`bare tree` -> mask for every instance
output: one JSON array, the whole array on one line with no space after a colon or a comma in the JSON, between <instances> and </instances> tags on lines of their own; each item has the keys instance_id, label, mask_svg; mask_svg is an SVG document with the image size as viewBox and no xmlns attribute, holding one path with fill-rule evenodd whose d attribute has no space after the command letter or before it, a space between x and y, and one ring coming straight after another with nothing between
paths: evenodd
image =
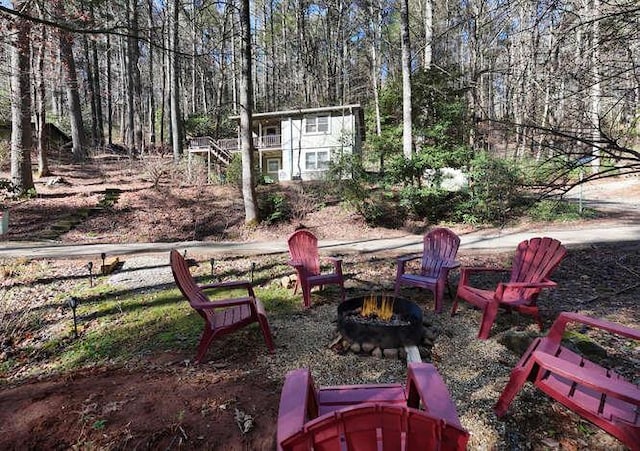
<instances>
[{"instance_id":1,"label":"bare tree","mask_svg":"<svg viewBox=\"0 0 640 451\"><path fill-rule=\"evenodd\" d=\"M46 95L44 69L45 50L47 41L47 27L41 26L42 33L34 66L36 70L35 77L36 88L35 90L37 106L35 112L36 122L36 131L38 155L38 177L47 176L51 174L48 162L48 136L46 122Z\"/></svg>"},{"instance_id":2,"label":"bare tree","mask_svg":"<svg viewBox=\"0 0 640 451\"><path fill-rule=\"evenodd\" d=\"M11 180L18 194L24 194L34 188L31 166L30 154L32 146L31 108L30 75L30 25L28 21L17 18L13 20L11 47L11 100L12 122L11 145ZM13 5L16 10L20 10L24 7L28 7L29 2L21 1L14 1Z\"/></svg>"},{"instance_id":3,"label":"bare tree","mask_svg":"<svg viewBox=\"0 0 640 451\"><path fill-rule=\"evenodd\" d=\"M250 7L249 0L240 0L240 21L242 50L241 55L240 99L240 130L242 161L242 189L245 211L245 224L257 224L260 220L255 187L254 164L254 151L251 126L252 118L252 80L251 76L252 64Z\"/></svg>"},{"instance_id":4,"label":"bare tree","mask_svg":"<svg viewBox=\"0 0 640 451\"><path fill-rule=\"evenodd\" d=\"M178 163L183 153L182 134L182 122L180 102L181 101L180 94L179 69L178 54L179 49L178 40L179 14L180 0L175 0L172 4L171 39L171 47L172 51L169 57L170 65L171 110L171 120L172 144L174 161Z\"/></svg>"},{"instance_id":5,"label":"bare tree","mask_svg":"<svg viewBox=\"0 0 640 451\"><path fill-rule=\"evenodd\" d=\"M413 150L412 145L413 140L412 133L412 116L411 93L411 53L408 5L408 0L401 0L401 26L402 48L402 67L403 107L403 153L406 159L411 158Z\"/></svg>"},{"instance_id":6,"label":"bare tree","mask_svg":"<svg viewBox=\"0 0 640 451\"><path fill-rule=\"evenodd\" d=\"M60 54L65 79L72 139L72 151L74 160L79 161L85 159L87 155L85 147L85 140L78 81L75 62L72 45L73 45L73 39L70 33L63 29L58 29L59 36ZM59 12L63 12L61 3L58 3Z\"/></svg>"}]
</instances>

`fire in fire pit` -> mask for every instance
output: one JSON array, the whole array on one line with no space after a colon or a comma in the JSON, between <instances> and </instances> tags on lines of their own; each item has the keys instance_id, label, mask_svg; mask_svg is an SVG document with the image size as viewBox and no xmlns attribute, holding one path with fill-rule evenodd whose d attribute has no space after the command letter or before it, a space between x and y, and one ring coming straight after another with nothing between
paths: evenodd
<instances>
[{"instance_id":1,"label":"fire in fire pit","mask_svg":"<svg viewBox=\"0 0 640 451\"><path fill-rule=\"evenodd\" d=\"M418 305L406 299L391 296L375 295L347 299L338 306L338 330L343 337L353 342L381 348L381 349L396 348L419 344L423 336L423 316L422 311Z\"/></svg>"}]
</instances>

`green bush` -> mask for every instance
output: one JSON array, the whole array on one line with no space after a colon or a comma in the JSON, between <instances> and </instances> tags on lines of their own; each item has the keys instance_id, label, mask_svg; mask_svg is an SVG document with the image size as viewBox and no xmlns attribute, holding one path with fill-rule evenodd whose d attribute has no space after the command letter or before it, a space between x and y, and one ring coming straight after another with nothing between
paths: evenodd
<instances>
[{"instance_id":1,"label":"green bush","mask_svg":"<svg viewBox=\"0 0 640 451\"><path fill-rule=\"evenodd\" d=\"M460 203L456 215L461 218L466 218L475 222L503 223L514 213L514 209L522 202L522 175L518 167L510 161L493 157L483 152L477 155L471 162L469 177L468 198Z\"/></svg>"},{"instance_id":2,"label":"green bush","mask_svg":"<svg viewBox=\"0 0 640 451\"><path fill-rule=\"evenodd\" d=\"M369 226L376 226L394 228L398 228L402 226L407 216L407 210L401 206L396 198L392 197L380 190L375 191L370 191L367 199L360 203L357 210L362 216Z\"/></svg>"},{"instance_id":3,"label":"green bush","mask_svg":"<svg viewBox=\"0 0 640 451\"><path fill-rule=\"evenodd\" d=\"M213 117L206 115L190 115L185 122L185 131L188 135L195 136L214 136L215 132L215 122Z\"/></svg>"},{"instance_id":4,"label":"green bush","mask_svg":"<svg viewBox=\"0 0 640 451\"><path fill-rule=\"evenodd\" d=\"M433 188L422 188L408 187L401 190L399 205L409 212L417 219L425 219L433 223L439 222L449 216L451 211L451 204L449 199L453 193L444 190Z\"/></svg>"},{"instance_id":5,"label":"green bush","mask_svg":"<svg viewBox=\"0 0 640 451\"><path fill-rule=\"evenodd\" d=\"M240 153L233 153L231 161L226 170L225 177L225 182L233 186L240 188L242 187L242 157Z\"/></svg>"},{"instance_id":6,"label":"green bush","mask_svg":"<svg viewBox=\"0 0 640 451\"><path fill-rule=\"evenodd\" d=\"M270 193L259 199L259 204L260 216L264 219L264 223L271 224L288 221L292 218L292 210L289 202L286 196L282 193Z\"/></svg>"},{"instance_id":7,"label":"green bush","mask_svg":"<svg viewBox=\"0 0 640 451\"><path fill-rule=\"evenodd\" d=\"M558 221L569 221L578 220L584 218L592 218L597 216L596 212L591 209L584 209L581 213L579 206L575 203L562 200L554 200L546 199L534 203L526 212L531 219L537 221L545 221L549 222Z\"/></svg>"}]
</instances>

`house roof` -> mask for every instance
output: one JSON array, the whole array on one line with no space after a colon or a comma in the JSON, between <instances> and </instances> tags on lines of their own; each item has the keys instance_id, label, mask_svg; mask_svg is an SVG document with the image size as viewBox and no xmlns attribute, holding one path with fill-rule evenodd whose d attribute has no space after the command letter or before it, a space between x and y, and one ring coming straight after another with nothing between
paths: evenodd
<instances>
[{"instance_id":1,"label":"house roof","mask_svg":"<svg viewBox=\"0 0 640 451\"><path fill-rule=\"evenodd\" d=\"M304 115L308 114L348 110L357 109L361 108L360 104L350 104L348 105L331 106L312 108L284 110L280 111L256 113L252 114L252 119L284 117ZM232 120L237 120L240 118L239 114L228 117Z\"/></svg>"}]
</instances>

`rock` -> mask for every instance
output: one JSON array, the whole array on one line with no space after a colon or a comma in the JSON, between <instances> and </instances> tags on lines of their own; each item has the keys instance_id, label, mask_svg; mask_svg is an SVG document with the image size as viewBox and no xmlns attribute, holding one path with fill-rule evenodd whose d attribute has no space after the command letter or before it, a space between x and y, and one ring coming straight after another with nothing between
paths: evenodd
<instances>
[{"instance_id":1,"label":"rock","mask_svg":"<svg viewBox=\"0 0 640 451\"><path fill-rule=\"evenodd\" d=\"M344 349L349 349L352 345L352 343L348 340L344 339L341 344Z\"/></svg>"},{"instance_id":2,"label":"rock","mask_svg":"<svg viewBox=\"0 0 640 451\"><path fill-rule=\"evenodd\" d=\"M292 285L291 281L290 276L285 276L280 279L280 283L282 286L283 287L287 289L291 287Z\"/></svg>"},{"instance_id":3,"label":"rock","mask_svg":"<svg viewBox=\"0 0 640 451\"><path fill-rule=\"evenodd\" d=\"M399 352L397 348L387 348L382 351L382 353L385 359L398 359Z\"/></svg>"},{"instance_id":4,"label":"rock","mask_svg":"<svg viewBox=\"0 0 640 451\"><path fill-rule=\"evenodd\" d=\"M563 338L566 339L566 346L587 358L589 360L599 360L607 357L607 351L587 335L574 331L569 330L564 333Z\"/></svg>"},{"instance_id":5,"label":"rock","mask_svg":"<svg viewBox=\"0 0 640 451\"><path fill-rule=\"evenodd\" d=\"M281 280L281 282L284 288L291 289L289 288L294 288L297 280L297 276L294 274L286 276L284 276Z\"/></svg>"},{"instance_id":6,"label":"rock","mask_svg":"<svg viewBox=\"0 0 640 451\"><path fill-rule=\"evenodd\" d=\"M430 361L431 359L431 350L423 346L419 346L418 348L420 355L424 362L425 361Z\"/></svg>"},{"instance_id":7,"label":"rock","mask_svg":"<svg viewBox=\"0 0 640 451\"><path fill-rule=\"evenodd\" d=\"M381 349L378 347L376 347L372 352L371 354L372 356L377 358L381 358L383 354Z\"/></svg>"},{"instance_id":8,"label":"rock","mask_svg":"<svg viewBox=\"0 0 640 451\"><path fill-rule=\"evenodd\" d=\"M46 185L48 186L61 185L71 185L70 183L63 178L59 176L57 176L47 181Z\"/></svg>"},{"instance_id":9,"label":"rock","mask_svg":"<svg viewBox=\"0 0 640 451\"><path fill-rule=\"evenodd\" d=\"M433 328L425 328L424 333L424 338L427 339L428 339L433 343L437 337L437 331Z\"/></svg>"},{"instance_id":10,"label":"rock","mask_svg":"<svg viewBox=\"0 0 640 451\"><path fill-rule=\"evenodd\" d=\"M375 346L373 344L369 342L364 342L366 343L362 343L361 347L362 351L366 353L370 353L374 350Z\"/></svg>"},{"instance_id":11,"label":"rock","mask_svg":"<svg viewBox=\"0 0 640 451\"><path fill-rule=\"evenodd\" d=\"M422 340L422 344L426 347L433 347L434 343L434 341L428 337L424 336Z\"/></svg>"},{"instance_id":12,"label":"rock","mask_svg":"<svg viewBox=\"0 0 640 451\"><path fill-rule=\"evenodd\" d=\"M361 352L361 348L360 344L356 342L357 343L350 344L352 345L348 348L353 352L355 353L359 353Z\"/></svg>"}]
</instances>

